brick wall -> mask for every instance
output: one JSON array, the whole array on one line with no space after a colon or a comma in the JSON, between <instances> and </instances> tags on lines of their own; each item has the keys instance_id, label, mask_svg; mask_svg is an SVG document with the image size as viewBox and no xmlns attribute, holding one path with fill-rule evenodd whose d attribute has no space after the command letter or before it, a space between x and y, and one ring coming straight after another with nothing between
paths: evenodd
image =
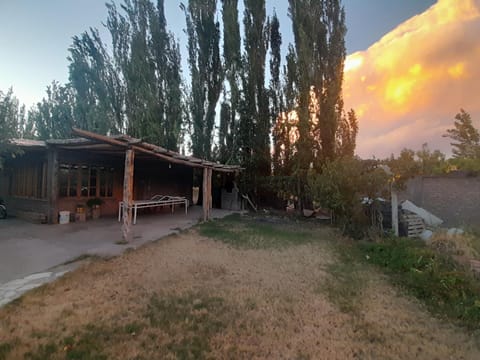
<instances>
[{"instance_id":1,"label":"brick wall","mask_svg":"<svg viewBox=\"0 0 480 360\"><path fill-rule=\"evenodd\" d=\"M450 174L452 175L438 176L418 177L409 181L405 190L399 194L399 199L402 201L407 199L419 206L424 208L444 220L444 225L449 227L466 225L480 229L480 177L469 176L462 174Z\"/></svg>"}]
</instances>

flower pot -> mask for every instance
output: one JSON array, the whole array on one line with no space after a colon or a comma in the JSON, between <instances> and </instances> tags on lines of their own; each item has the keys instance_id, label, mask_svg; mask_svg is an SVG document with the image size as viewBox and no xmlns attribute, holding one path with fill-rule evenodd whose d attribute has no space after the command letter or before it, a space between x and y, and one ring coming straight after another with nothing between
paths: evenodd
<instances>
[{"instance_id":1,"label":"flower pot","mask_svg":"<svg viewBox=\"0 0 480 360\"><path fill-rule=\"evenodd\" d=\"M100 206L98 205L93 205L91 209L91 213L92 219L99 219L101 214L100 210Z\"/></svg>"}]
</instances>

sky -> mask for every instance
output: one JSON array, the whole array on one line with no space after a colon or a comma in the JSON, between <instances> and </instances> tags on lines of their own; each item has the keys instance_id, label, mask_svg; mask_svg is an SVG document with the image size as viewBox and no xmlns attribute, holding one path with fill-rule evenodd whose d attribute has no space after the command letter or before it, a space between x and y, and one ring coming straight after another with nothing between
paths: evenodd
<instances>
[{"instance_id":1,"label":"sky","mask_svg":"<svg viewBox=\"0 0 480 360\"><path fill-rule=\"evenodd\" d=\"M350 54L347 59L345 68L344 97L347 108L355 108L359 118L360 130L357 142L357 152L362 157L387 156L391 153L397 153L405 147L417 150L425 143L429 144L430 149L438 149L447 154L451 153L450 139L442 137L448 128L452 128L454 116L463 108L472 116L474 126L480 129L480 37L480 0L439 0L434 6L402 23L366 49Z\"/></svg>"},{"instance_id":2,"label":"sky","mask_svg":"<svg viewBox=\"0 0 480 360\"><path fill-rule=\"evenodd\" d=\"M480 0L342 0L345 7L348 32L346 36L347 57L344 90L346 108L355 108L359 117L360 130L356 152L363 157L384 157L405 147L417 149L425 142L446 152L451 151L447 140L440 136L453 122L453 118L462 106L473 115L480 115L480 101L475 101L480 90L476 80L480 74L475 64L480 64L480 44L477 34L480 34ZM40 100L45 94L46 87L53 81L68 82L68 49L74 35L79 35L90 27L97 27L108 44L108 36L102 25L107 16L103 0L0 0L0 90L6 91L11 85L16 96L28 106ZM186 63L185 21L177 0L165 0L165 10L169 29L180 39L184 65ZM275 10L280 20L284 46L293 41L290 19L287 14L288 0L267 0L267 13L271 14ZM184 77L189 72L185 66Z\"/></svg>"}]
</instances>

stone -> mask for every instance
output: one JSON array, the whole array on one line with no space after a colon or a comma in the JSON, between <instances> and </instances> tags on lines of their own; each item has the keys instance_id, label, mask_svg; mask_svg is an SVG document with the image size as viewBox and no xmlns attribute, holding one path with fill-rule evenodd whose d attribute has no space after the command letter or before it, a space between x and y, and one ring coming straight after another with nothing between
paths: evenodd
<instances>
[{"instance_id":1,"label":"stone","mask_svg":"<svg viewBox=\"0 0 480 360\"><path fill-rule=\"evenodd\" d=\"M433 232L430 230L427 229L425 230L420 234L420 238L425 241L427 242L433 235Z\"/></svg>"},{"instance_id":2,"label":"stone","mask_svg":"<svg viewBox=\"0 0 480 360\"><path fill-rule=\"evenodd\" d=\"M461 235L464 234L464 230L463 230L459 228L449 228L447 232L447 237L451 238L457 235Z\"/></svg>"}]
</instances>

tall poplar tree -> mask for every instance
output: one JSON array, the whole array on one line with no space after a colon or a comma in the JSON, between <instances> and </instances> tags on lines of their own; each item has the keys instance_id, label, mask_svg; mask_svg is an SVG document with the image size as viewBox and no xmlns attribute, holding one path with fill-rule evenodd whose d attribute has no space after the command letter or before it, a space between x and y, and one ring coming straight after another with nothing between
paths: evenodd
<instances>
[{"instance_id":1,"label":"tall poplar tree","mask_svg":"<svg viewBox=\"0 0 480 360\"><path fill-rule=\"evenodd\" d=\"M37 103L29 112L29 120L33 125L35 129L36 138L41 139L52 139L67 138L71 137L71 132L72 126L77 126L74 120L74 95L70 85L62 85L54 80L51 85L47 86L46 92L47 96Z\"/></svg>"},{"instance_id":2,"label":"tall poplar tree","mask_svg":"<svg viewBox=\"0 0 480 360\"><path fill-rule=\"evenodd\" d=\"M149 0L124 0L119 10L114 2L106 4L108 15L106 25L112 40L111 54L101 40L98 31L93 29L75 38L70 50L70 80L75 93L75 112L79 127L103 133L120 132L175 150L179 148L183 118L181 63L179 46L173 35L167 31L163 0L158 0L156 6Z\"/></svg>"},{"instance_id":3,"label":"tall poplar tree","mask_svg":"<svg viewBox=\"0 0 480 360\"><path fill-rule=\"evenodd\" d=\"M271 171L270 158L270 121L268 92L265 86L265 67L269 36L266 15L265 0L245 0L244 21L244 53L243 100L240 128L240 135L242 163L246 168L246 185L255 191L258 176L269 176Z\"/></svg>"},{"instance_id":4,"label":"tall poplar tree","mask_svg":"<svg viewBox=\"0 0 480 360\"><path fill-rule=\"evenodd\" d=\"M74 114L76 121L76 125L84 129L104 134L121 129L123 120L122 115L121 84L105 45L102 41L96 28L73 37L73 42L69 49L69 78L71 87L74 91ZM52 128L51 132L55 134L56 130ZM48 132L47 127L42 130ZM51 91L55 90L53 85Z\"/></svg>"},{"instance_id":5,"label":"tall poplar tree","mask_svg":"<svg viewBox=\"0 0 480 360\"><path fill-rule=\"evenodd\" d=\"M347 114L343 113L337 124L338 128L336 132L337 141L336 148L336 157L353 157L356 145L356 140L358 132L358 122L357 117L355 112L352 108Z\"/></svg>"},{"instance_id":6,"label":"tall poplar tree","mask_svg":"<svg viewBox=\"0 0 480 360\"><path fill-rule=\"evenodd\" d=\"M283 107L282 90L280 78L281 62L281 49L282 39L280 31L280 23L275 12L269 25L270 31L270 87L269 91L270 97L270 119L272 126L275 126L281 115L282 117ZM273 135L274 151L272 161L274 172L277 173L279 168L280 141L275 130L272 134Z\"/></svg>"},{"instance_id":7,"label":"tall poplar tree","mask_svg":"<svg viewBox=\"0 0 480 360\"><path fill-rule=\"evenodd\" d=\"M237 139L238 133L239 106L240 100L240 84L242 67L241 50L241 40L239 23L238 18L238 0L222 0L223 39L223 47L224 69L226 84L224 84L224 93L220 119L219 136L219 161L227 163L238 162L238 143Z\"/></svg>"},{"instance_id":8,"label":"tall poplar tree","mask_svg":"<svg viewBox=\"0 0 480 360\"><path fill-rule=\"evenodd\" d=\"M222 90L223 74L219 48L220 38L220 24L215 20L216 8L216 0L189 0L188 8L182 5L186 18L188 41L189 64L191 77L191 95L189 101L189 107L192 119L192 149L193 155L212 160L212 150L216 108Z\"/></svg>"},{"instance_id":9,"label":"tall poplar tree","mask_svg":"<svg viewBox=\"0 0 480 360\"><path fill-rule=\"evenodd\" d=\"M19 137L19 124L23 123L25 118L25 109L23 105L22 107L14 94L12 87L6 92L0 91L0 168L1 171L3 168L4 160L15 154L17 150L10 140Z\"/></svg>"},{"instance_id":10,"label":"tall poplar tree","mask_svg":"<svg viewBox=\"0 0 480 360\"><path fill-rule=\"evenodd\" d=\"M345 47L344 38L346 31L344 10L339 0L289 0L289 13L292 21L298 70L298 105L297 109L298 117L299 138L297 146L299 170L304 173L311 165L321 163L335 158L336 134L339 120L343 112L343 102L341 97L343 77L343 68L345 57Z\"/></svg>"}]
</instances>

